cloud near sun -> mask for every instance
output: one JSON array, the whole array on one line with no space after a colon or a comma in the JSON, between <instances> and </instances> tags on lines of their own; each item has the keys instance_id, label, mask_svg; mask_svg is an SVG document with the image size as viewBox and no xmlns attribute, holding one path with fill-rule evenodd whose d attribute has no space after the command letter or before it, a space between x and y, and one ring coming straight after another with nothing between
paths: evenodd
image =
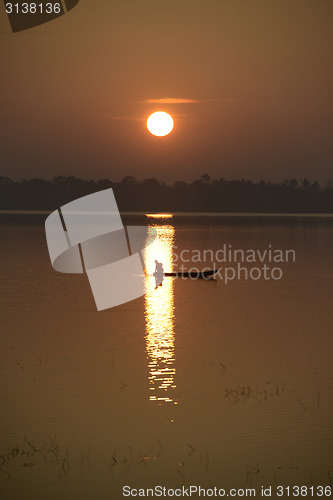
<instances>
[{"instance_id":1,"label":"cloud near sun","mask_svg":"<svg viewBox=\"0 0 333 500\"><path fill-rule=\"evenodd\" d=\"M217 103L226 103L239 102L244 100L239 98L201 99L180 98L172 97L166 97L164 98L148 98L143 100L137 101L131 101L138 104L192 104ZM142 117L134 116L119 115L117 116L109 116L110 119L119 120L138 121L142 121ZM182 115L176 115L179 116L189 116L184 114Z\"/></svg>"},{"instance_id":2,"label":"cloud near sun","mask_svg":"<svg viewBox=\"0 0 333 500\"><path fill-rule=\"evenodd\" d=\"M175 98L160 98L156 99L146 99L141 102L148 104L196 104L200 103L219 102L229 102L238 101L240 100L236 98L218 99L195 99Z\"/></svg>"}]
</instances>

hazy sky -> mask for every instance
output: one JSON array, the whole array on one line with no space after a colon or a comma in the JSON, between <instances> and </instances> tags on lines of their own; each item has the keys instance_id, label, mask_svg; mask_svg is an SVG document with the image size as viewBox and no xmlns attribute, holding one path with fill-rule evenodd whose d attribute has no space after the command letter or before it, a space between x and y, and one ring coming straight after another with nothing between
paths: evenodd
<instances>
[{"instance_id":1,"label":"hazy sky","mask_svg":"<svg viewBox=\"0 0 333 500\"><path fill-rule=\"evenodd\" d=\"M85 178L107 178L118 180L127 175L133 175L139 179L153 176L163 181L190 180L206 172L215 177L278 180L291 177L324 180L333 177L332 159L333 139L332 114L333 64L333 0L80 0L78 6L58 19L28 31L12 34L3 4L0 5L1 115L1 174L18 180L25 177L51 178L56 175L73 175ZM175 120L175 129L168 137L156 138L146 130L146 118L157 109L169 112ZM166 98L175 99L168 103L150 101Z\"/></svg>"}]
</instances>

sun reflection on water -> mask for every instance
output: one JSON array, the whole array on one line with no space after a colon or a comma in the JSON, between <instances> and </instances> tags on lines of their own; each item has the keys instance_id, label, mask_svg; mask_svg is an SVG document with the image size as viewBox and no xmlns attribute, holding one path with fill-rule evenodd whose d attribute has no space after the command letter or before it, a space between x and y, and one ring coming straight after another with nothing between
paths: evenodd
<instances>
[{"instance_id":1,"label":"sun reflection on water","mask_svg":"<svg viewBox=\"0 0 333 500\"><path fill-rule=\"evenodd\" d=\"M174 343L175 339L174 328L174 317L175 313L174 302L173 278L168 278L163 280L162 284L146 294L145 299L146 341L146 346L149 374L149 386L150 392L149 399L160 404L165 403L178 404L174 397L175 381L175 352ZM157 232L158 238L146 248L144 256L147 273L151 275L155 269L155 259L163 263L165 272L172 272L173 268L172 254L175 231L172 225L164 225L150 224ZM154 277L148 276L146 280L155 281Z\"/></svg>"}]
</instances>

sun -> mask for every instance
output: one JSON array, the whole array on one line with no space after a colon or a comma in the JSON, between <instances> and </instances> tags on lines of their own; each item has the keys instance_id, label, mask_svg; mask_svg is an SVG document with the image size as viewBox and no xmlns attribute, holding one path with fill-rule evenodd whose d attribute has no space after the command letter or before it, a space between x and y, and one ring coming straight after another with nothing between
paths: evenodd
<instances>
[{"instance_id":1,"label":"sun","mask_svg":"<svg viewBox=\"0 0 333 500\"><path fill-rule=\"evenodd\" d=\"M160 137L168 135L172 131L174 127L174 122L172 117L168 113L161 111L157 111L150 115L147 121L147 127L150 133L156 136Z\"/></svg>"}]
</instances>

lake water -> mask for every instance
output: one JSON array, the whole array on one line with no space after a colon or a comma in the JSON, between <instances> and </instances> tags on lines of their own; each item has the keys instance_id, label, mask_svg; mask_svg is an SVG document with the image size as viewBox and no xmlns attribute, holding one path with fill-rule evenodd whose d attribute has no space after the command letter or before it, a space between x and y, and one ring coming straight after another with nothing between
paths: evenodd
<instances>
[{"instance_id":1,"label":"lake water","mask_svg":"<svg viewBox=\"0 0 333 500\"><path fill-rule=\"evenodd\" d=\"M258 217L192 216L156 217L123 215L126 224L149 224L157 229L159 237L145 252L148 272L152 272L155 258L163 262L166 272L180 268L180 253L187 259L210 250L211 260L184 263L185 267L223 267L215 281L166 278L161 286L144 297L112 309L97 312L87 277L55 273L50 264L43 227L37 215L23 221L18 215L10 215L1 226L0 267L1 340L0 375L1 428L0 459L0 500L121 500L124 485L134 488L178 488L199 485L203 488L246 489L254 488L260 497L261 486L272 486L272 498L276 498L277 485L317 487L333 486L333 379L332 354L333 310L333 217ZM258 271L251 272L254 279L245 279L246 269L225 284L225 267L237 268L237 263L217 262L214 258L222 248L259 251L265 262L242 262L249 274L253 267L277 267L283 272L279 279L258 278ZM285 262L267 263L267 250L293 250L295 258Z\"/></svg>"}]
</instances>

